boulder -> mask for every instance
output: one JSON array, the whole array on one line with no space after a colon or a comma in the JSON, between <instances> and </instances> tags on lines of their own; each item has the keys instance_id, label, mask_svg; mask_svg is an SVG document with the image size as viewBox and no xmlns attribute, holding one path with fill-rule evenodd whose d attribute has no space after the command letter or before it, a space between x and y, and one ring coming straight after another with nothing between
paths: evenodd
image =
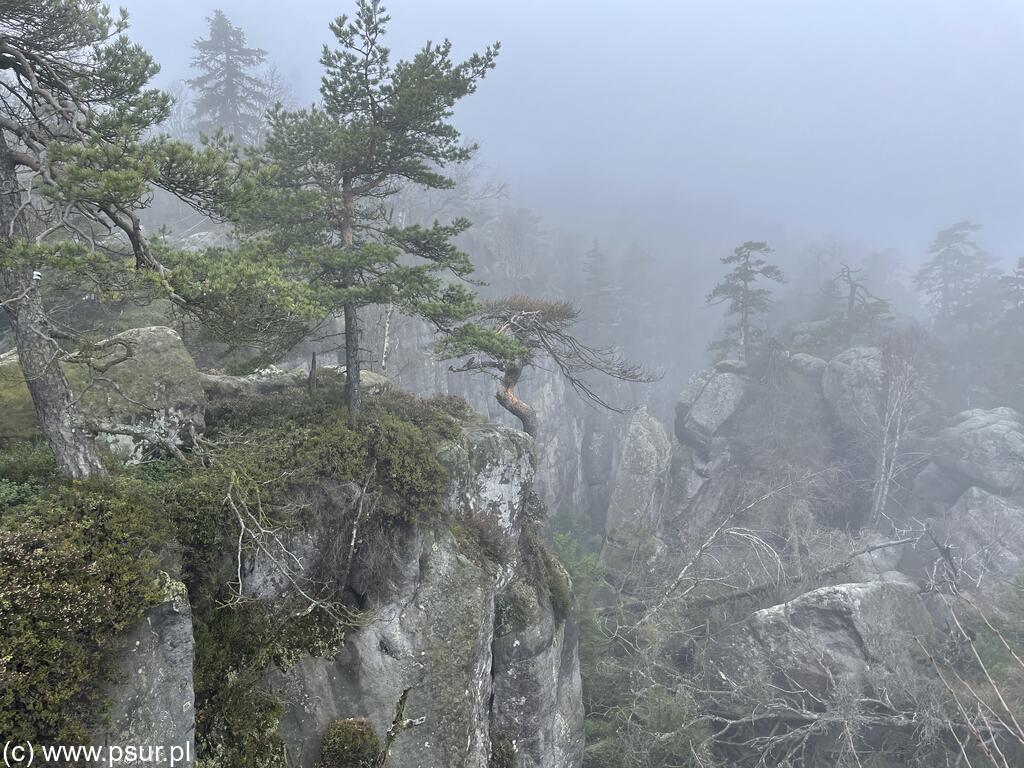
<instances>
[{"instance_id":1,"label":"boulder","mask_svg":"<svg viewBox=\"0 0 1024 768\"><path fill-rule=\"evenodd\" d=\"M693 447L706 454L713 437L739 408L743 403L747 390L747 379L738 373L711 369L702 371L693 375L680 395L676 407L675 431L680 443Z\"/></svg>"},{"instance_id":2,"label":"boulder","mask_svg":"<svg viewBox=\"0 0 1024 768\"><path fill-rule=\"evenodd\" d=\"M828 363L823 375L822 383L823 393L832 413L843 427L854 433L873 432L879 429L880 419L879 411L884 381L883 357L881 350L871 347L854 347L839 354Z\"/></svg>"},{"instance_id":3,"label":"boulder","mask_svg":"<svg viewBox=\"0 0 1024 768\"><path fill-rule=\"evenodd\" d=\"M823 359L804 353L794 353L789 357L789 361L792 367L798 371L806 375L816 377L822 377L828 365Z\"/></svg>"},{"instance_id":4,"label":"boulder","mask_svg":"<svg viewBox=\"0 0 1024 768\"><path fill-rule=\"evenodd\" d=\"M78 401L78 416L84 428L101 428L101 440L122 462L135 463L163 449L165 443L180 446L189 443L192 430L201 431L204 427L205 399L198 372L179 335L171 328L155 326L128 330L98 344L106 356L98 359L110 368L91 377L85 366L65 364L65 372ZM0 406L4 414L1 436L28 439L39 436L31 397L25 384L15 354L9 353L0 358ZM147 434L153 434L156 440L146 440Z\"/></svg>"},{"instance_id":5,"label":"boulder","mask_svg":"<svg viewBox=\"0 0 1024 768\"><path fill-rule=\"evenodd\" d=\"M1004 407L990 410L973 409L959 414L955 424L941 431L934 461L942 467L961 473L975 483L997 492L1014 492L1024 488L1024 423L1020 414L1013 409Z\"/></svg>"},{"instance_id":6,"label":"boulder","mask_svg":"<svg viewBox=\"0 0 1024 768\"><path fill-rule=\"evenodd\" d=\"M956 563L961 587L970 587L984 591L993 591L1012 583L1024 570L1024 508L1003 498L978 487L971 487L962 495L943 520L938 521L933 532L940 543L950 548L948 552Z\"/></svg>"},{"instance_id":7,"label":"boulder","mask_svg":"<svg viewBox=\"0 0 1024 768\"><path fill-rule=\"evenodd\" d=\"M199 376L207 398L212 399L229 399L270 395L309 386L309 373L307 368L301 367L283 369L276 366L271 366L251 374L239 376L201 372ZM392 385L386 376L370 371L362 370L360 374L360 380L364 390L371 393L384 391ZM345 380L345 367L323 365L319 369L317 382L321 385L328 384L343 385Z\"/></svg>"},{"instance_id":8,"label":"boulder","mask_svg":"<svg viewBox=\"0 0 1024 768\"><path fill-rule=\"evenodd\" d=\"M865 709L863 716L855 715L854 749L871 757L871 764L893 768L905 762L885 760L887 754L910 755L918 744L916 731L907 728L903 716L886 717L886 712L910 711L920 703L915 692L933 683L931 667L918 643L933 649L939 640L936 626L915 585L897 572L888 571L874 581L822 587L789 602L760 610L721 637L709 650L708 678L717 690L705 694L704 707L718 717L735 722L720 748L729 765L782 764L793 743L799 743L802 764L821 767L837 765L836 758L852 745L844 724L860 705L852 702L885 701L885 710ZM757 751L758 740L779 744L778 750L763 754ZM807 721L800 713L815 713Z\"/></svg>"}]
</instances>

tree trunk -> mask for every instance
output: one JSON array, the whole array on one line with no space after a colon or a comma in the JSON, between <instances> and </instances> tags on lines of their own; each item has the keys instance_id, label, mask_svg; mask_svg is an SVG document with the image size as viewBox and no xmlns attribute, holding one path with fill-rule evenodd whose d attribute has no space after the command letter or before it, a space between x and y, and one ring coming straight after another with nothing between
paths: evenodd
<instances>
[{"instance_id":1,"label":"tree trunk","mask_svg":"<svg viewBox=\"0 0 1024 768\"><path fill-rule=\"evenodd\" d=\"M5 291L3 306L14 331L20 365L33 401L39 423L45 439L53 453L58 472L66 476L77 478L101 475L104 471L94 439L90 434L76 428L76 407L69 384L60 366L61 351L50 333L45 312L31 266L0 270L0 283ZM0 132L0 243L9 248L15 239L27 239L27 228L19 210L22 200L14 163L4 136Z\"/></svg>"},{"instance_id":2,"label":"tree trunk","mask_svg":"<svg viewBox=\"0 0 1024 768\"><path fill-rule=\"evenodd\" d=\"M361 391L359 354L360 332L357 306L351 302L346 302L343 307L344 321L346 372L345 398L350 414L359 413L361 406ZM354 198L351 179L345 177L343 181L343 207L342 244L344 249L351 251L354 246ZM348 288L355 286L355 276L347 269L343 277L343 287Z\"/></svg>"},{"instance_id":3,"label":"tree trunk","mask_svg":"<svg viewBox=\"0 0 1024 768\"><path fill-rule=\"evenodd\" d=\"M500 405L521 421L523 429L527 434L536 439L538 436L539 424L536 412L532 407L517 397L513 389L518 383L523 371L519 368L514 368L505 372L501 389L497 392L496 397Z\"/></svg>"},{"instance_id":4,"label":"tree trunk","mask_svg":"<svg viewBox=\"0 0 1024 768\"><path fill-rule=\"evenodd\" d=\"M346 378L345 393L346 403L351 413L358 413L361 407L361 397L359 352L360 334L359 321L356 306L347 302L344 306L345 336Z\"/></svg>"}]
</instances>

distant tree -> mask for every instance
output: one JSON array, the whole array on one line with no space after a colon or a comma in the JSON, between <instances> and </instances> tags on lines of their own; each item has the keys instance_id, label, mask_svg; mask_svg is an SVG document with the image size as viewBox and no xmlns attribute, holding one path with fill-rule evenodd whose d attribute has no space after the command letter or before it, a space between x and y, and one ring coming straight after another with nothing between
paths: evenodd
<instances>
[{"instance_id":1,"label":"distant tree","mask_svg":"<svg viewBox=\"0 0 1024 768\"><path fill-rule=\"evenodd\" d=\"M843 323L845 327L846 344L851 343L853 336L858 330L869 326L882 314L889 310L888 302L874 295L869 289L862 270L852 268L842 262L839 272L832 281L842 295L844 303Z\"/></svg>"},{"instance_id":2,"label":"distant tree","mask_svg":"<svg viewBox=\"0 0 1024 768\"><path fill-rule=\"evenodd\" d=\"M78 419L76 400L60 363L70 358L101 370L95 359L108 356L111 350L98 349L73 325L55 322L45 303L45 288L58 280L88 281L96 294L129 291L143 277L149 286L176 301L182 300L172 287L174 277L144 234L138 213L155 185L200 208L229 185L227 156L212 147L199 151L186 144L161 137L146 138L169 114L169 97L147 85L158 68L147 54L124 35L128 18L112 19L107 8L94 0L49 0L45 2L7 4L0 16L0 306L13 327L19 361L45 438L61 473L75 478L101 474L103 469L91 430Z\"/></svg>"},{"instance_id":3,"label":"distant tree","mask_svg":"<svg viewBox=\"0 0 1024 768\"><path fill-rule=\"evenodd\" d=\"M463 145L451 119L454 105L473 90L495 63L498 44L457 64L451 60L451 42L427 43L412 59L391 64L389 50L381 44L390 18L377 0L359 0L354 18L339 17L330 27L339 47L323 47L322 60L321 104L295 111L275 109L261 160L272 173L260 201L238 212L251 246L262 245L271 258L277 257L294 280L309 282L325 315L343 315L347 377L346 402L352 413L360 409L360 307L393 304L406 314L421 317L442 328L467 316L474 306L472 293L459 280L473 272L469 258L452 244L452 238L470 226L463 218L446 225L393 225L385 204L407 183L436 189L453 186L443 168L470 159L476 147Z\"/></svg>"},{"instance_id":4,"label":"distant tree","mask_svg":"<svg viewBox=\"0 0 1024 768\"><path fill-rule=\"evenodd\" d=\"M219 8L208 20L208 35L192 43L196 53L191 66L200 73L189 81L196 94L193 104L196 126L200 132L211 134L219 128L242 144L253 144L264 122L266 109L271 106L270 97L271 86L258 74L267 54L263 49L247 47L245 32L233 24Z\"/></svg>"},{"instance_id":5,"label":"distant tree","mask_svg":"<svg viewBox=\"0 0 1024 768\"><path fill-rule=\"evenodd\" d=\"M783 283L784 277L780 268L763 258L774 252L766 242L748 241L737 247L732 254L722 257L721 262L726 265L733 265L732 269L706 297L706 302L711 305L727 303L727 314L732 320L725 333L725 338L718 342L718 348L724 350L736 348L744 362L748 360L756 318L768 310L771 304L771 290L757 286L759 282L765 280Z\"/></svg>"},{"instance_id":6,"label":"distant tree","mask_svg":"<svg viewBox=\"0 0 1024 768\"><path fill-rule=\"evenodd\" d=\"M582 303L589 319L589 325L596 326L598 337L603 340L611 336L617 323L622 297L622 290L616 281L615 271L609 258L595 240L590 249L584 254L583 269L584 281L582 293Z\"/></svg>"},{"instance_id":7,"label":"distant tree","mask_svg":"<svg viewBox=\"0 0 1024 768\"><path fill-rule=\"evenodd\" d=\"M971 237L982 227L965 220L939 232L929 248L929 258L918 271L915 277L916 286L929 297L935 322L940 328L949 329L962 324L971 324L982 283L991 276L991 259Z\"/></svg>"},{"instance_id":8,"label":"distant tree","mask_svg":"<svg viewBox=\"0 0 1024 768\"><path fill-rule=\"evenodd\" d=\"M616 412L624 410L609 403L596 389L590 378L594 373L629 382L651 382L657 377L624 359L616 348L595 348L584 343L571 332L580 317L580 309L567 302L539 300L520 295L484 301L473 317L473 322L460 327L439 343L438 350L445 359L464 359L451 370L479 372L493 376L500 382L496 397L500 405L520 421L524 431L534 437L538 436L539 424L536 410L518 396L515 390L527 370L547 362L553 363L578 394L591 403Z\"/></svg>"}]
</instances>

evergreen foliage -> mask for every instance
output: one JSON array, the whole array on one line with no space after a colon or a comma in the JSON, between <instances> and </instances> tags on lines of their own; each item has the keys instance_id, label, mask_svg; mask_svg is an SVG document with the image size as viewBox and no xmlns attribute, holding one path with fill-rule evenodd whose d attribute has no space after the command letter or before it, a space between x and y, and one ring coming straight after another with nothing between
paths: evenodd
<instances>
[{"instance_id":1,"label":"evergreen foliage","mask_svg":"<svg viewBox=\"0 0 1024 768\"><path fill-rule=\"evenodd\" d=\"M724 337L713 345L713 350L725 357L729 352L736 351L744 361L748 360L754 341L758 316L763 315L771 305L771 290L757 285L761 281L784 282L784 277L781 269L764 258L774 252L766 242L747 241L735 249L733 253L722 257L721 263L734 267L706 297L707 304L727 304L726 314L733 321L727 326Z\"/></svg>"},{"instance_id":2,"label":"evergreen foliage","mask_svg":"<svg viewBox=\"0 0 1024 768\"><path fill-rule=\"evenodd\" d=\"M265 63L266 53L263 49L247 47L245 32L233 24L219 8L208 20L207 37L196 40L192 45L196 52L192 66L200 73L187 82L197 92L193 104L196 127L207 135L221 130L243 144L252 144L260 133L264 115L260 109L270 98L270 87L257 71Z\"/></svg>"},{"instance_id":3,"label":"evergreen foliage","mask_svg":"<svg viewBox=\"0 0 1024 768\"><path fill-rule=\"evenodd\" d=\"M469 159L476 147L464 145L451 117L455 103L471 93L494 65L498 44L457 63L451 57L451 42L427 43L412 59L393 62L383 41L390 18L377 0L360 0L354 18L340 17L331 25L337 48L325 46L320 60L324 68L320 104L294 111L276 109L270 117L270 131L261 160L271 174L264 195L237 212L251 247L282 255L291 279L310 286L323 314L344 316L348 408L354 412L360 407L360 307L377 304L396 304L407 314L422 317L442 329L467 316L473 308L473 293L462 283L473 271L469 259L451 240L470 225L465 219L431 226L393 226L385 202L407 184L437 189L453 185L443 168Z\"/></svg>"}]
</instances>

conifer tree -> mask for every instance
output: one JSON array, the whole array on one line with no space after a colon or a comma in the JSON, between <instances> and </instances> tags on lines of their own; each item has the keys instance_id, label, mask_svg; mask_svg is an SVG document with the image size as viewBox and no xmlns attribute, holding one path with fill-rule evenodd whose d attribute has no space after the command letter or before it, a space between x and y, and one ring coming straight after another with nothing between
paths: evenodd
<instances>
[{"instance_id":1,"label":"conifer tree","mask_svg":"<svg viewBox=\"0 0 1024 768\"><path fill-rule=\"evenodd\" d=\"M43 290L58 273L72 281L92 281L95 292L128 289L140 274L165 295L181 300L171 287L173 276L145 237L139 215L152 185L158 185L196 206L205 207L225 184L229 158L212 146L201 151L161 137L147 138L150 131L167 117L169 98L146 85L158 68L149 56L125 36L126 14L115 20L98 0L42 0L34 3L7 4L0 19L0 304L12 327L21 368L34 403L40 427L61 473L78 478L103 473L93 437L77 418L75 399L60 363L70 357L90 365L91 355L100 354L77 329L53 321L45 306Z\"/></svg>"},{"instance_id":2,"label":"conifer tree","mask_svg":"<svg viewBox=\"0 0 1024 768\"><path fill-rule=\"evenodd\" d=\"M196 54L191 65L200 73L188 82L197 93L193 103L196 126L202 133L211 134L220 129L242 144L253 144L266 117L264 111L268 102L269 84L258 74L258 68L265 62L266 52L261 49L248 47L244 31L232 23L219 8L207 20L209 25L207 37L196 40L193 44Z\"/></svg>"},{"instance_id":3,"label":"conifer tree","mask_svg":"<svg viewBox=\"0 0 1024 768\"><path fill-rule=\"evenodd\" d=\"M929 248L929 259L924 263L915 276L916 285L929 297L935 322L940 328L949 329L961 324L970 324L974 323L973 312L977 308L972 300L983 293L984 284L990 281L992 260L971 237L982 227L967 221L963 221L939 232Z\"/></svg>"},{"instance_id":4,"label":"conifer tree","mask_svg":"<svg viewBox=\"0 0 1024 768\"><path fill-rule=\"evenodd\" d=\"M516 389L529 369L549 363L566 379L576 393L589 403L616 412L625 412L609 402L591 380L594 373L620 381L647 383L657 380L657 376L630 362L614 347L596 347L580 340L573 330L582 316L579 308L568 302L540 300L521 295L483 301L475 312L472 321L457 328L442 339L437 348L441 356L447 359L460 358L461 362L451 370L484 373L499 381L496 398L500 405L519 420L525 432L536 438L541 427L536 409L519 397Z\"/></svg>"},{"instance_id":5,"label":"conifer tree","mask_svg":"<svg viewBox=\"0 0 1024 768\"><path fill-rule=\"evenodd\" d=\"M497 44L456 64L451 58L451 42L428 43L410 59L392 63L389 50L382 44L390 18L378 0L359 0L354 18L340 17L330 25L338 47L325 46L320 60L324 68L320 104L296 111L278 109L273 112L262 161L275 172L261 201L240 213L250 241L282 256L294 279L308 282L326 315L341 314L344 320L347 407L354 413L360 408L360 307L390 303L441 328L468 315L475 305L472 293L460 282L473 271L469 258L452 244L452 238L468 226L466 219L432 226L393 226L385 205L406 183L435 189L452 186L444 167L469 160L476 147L464 145L451 117L455 103L472 92L495 63Z\"/></svg>"},{"instance_id":6,"label":"conifer tree","mask_svg":"<svg viewBox=\"0 0 1024 768\"><path fill-rule=\"evenodd\" d=\"M706 303L713 305L727 303L726 315L733 319L726 329L725 338L716 344L716 348L723 350L736 349L744 362L748 361L757 317L765 313L771 304L771 290L757 286L763 280L781 282L785 279L780 268L763 258L774 252L766 242L748 241L737 247L733 253L721 258L722 263L734 267L706 297Z\"/></svg>"}]
</instances>

